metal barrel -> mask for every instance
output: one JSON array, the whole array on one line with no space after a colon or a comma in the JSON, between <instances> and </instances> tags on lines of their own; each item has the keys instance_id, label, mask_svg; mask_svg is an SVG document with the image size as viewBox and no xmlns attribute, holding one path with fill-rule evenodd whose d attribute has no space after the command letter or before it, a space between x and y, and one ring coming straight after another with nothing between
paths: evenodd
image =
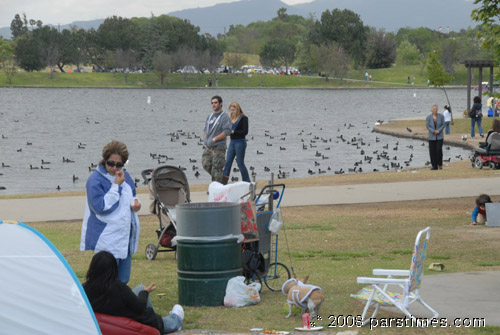
<instances>
[{"instance_id":1,"label":"metal barrel","mask_svg":"<svg viewBox=\"0 0 500 335\"><path fill-rule=\"evenodd\" d=\"M240 221L240 206L236 203L190 203L176 206L178 240L177 238L178 286L178 294L179 304L187 306L222 306L228 280L242 274L241 259L241 245L235 236L241 234Z\"/></svg>"}]
</instances>

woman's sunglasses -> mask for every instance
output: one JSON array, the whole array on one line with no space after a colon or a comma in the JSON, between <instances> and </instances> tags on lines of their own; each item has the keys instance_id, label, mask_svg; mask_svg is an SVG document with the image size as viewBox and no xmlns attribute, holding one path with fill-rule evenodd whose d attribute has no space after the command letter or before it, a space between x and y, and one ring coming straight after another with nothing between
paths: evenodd
<instances>
[{"instance_id":1,"label":"woman's sunglasses","mask_svg":"<svg viewBox=\"0 0 500 335\"><path fill-rule=\"evenodd\" d=\"M106 164L111 167L115 167L116 166L117 168L121 168L125 165L124 164L120 162L116 162L108 160L107 162L106 160Z\"/></svg>"}]
</instances>

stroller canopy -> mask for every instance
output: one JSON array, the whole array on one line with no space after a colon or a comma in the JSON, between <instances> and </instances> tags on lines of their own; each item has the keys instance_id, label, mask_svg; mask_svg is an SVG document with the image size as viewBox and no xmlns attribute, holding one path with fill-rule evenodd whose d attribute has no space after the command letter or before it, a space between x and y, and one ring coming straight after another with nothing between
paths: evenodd
<instances>
[{"instance_id":1,"label":"stroller canopy","mask_svg":"<svg viewBox=\"0 0 500 335\"><path fill-rule=\"evenodd\" d=\"M150 196L154 203L158 198L167 208L171 209L175 207L175 205L190 202L190 193L189 184L186 176L180 168L174 166L170 166L161 166L154 170L150 183Z\"/></svg>"}]
</instances>

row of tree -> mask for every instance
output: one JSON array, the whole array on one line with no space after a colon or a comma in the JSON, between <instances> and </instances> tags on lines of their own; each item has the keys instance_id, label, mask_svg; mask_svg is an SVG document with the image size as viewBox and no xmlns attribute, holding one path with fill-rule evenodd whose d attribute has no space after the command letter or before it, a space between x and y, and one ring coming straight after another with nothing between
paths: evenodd
<instances>
[{"instance_id":1,"label":"row of tree","mask_svg":"<svg viewBox=\"0 0 500 335\"><path fill-rule=\"evenodd\" d=\"M342 77L351 66L362 68L385 68L393 64L404 65L424 64L428 53L438 51L440 62L447 72L452 73L457 62L466 59L478 59L491 58L493 54L492 48L482 49L478 35L491 45L498 46L497 38L490 38L488 27L484 25L471 29L446 34L426 28L401 28L396 34L364 25L358 14L346 9L342 10L337 9L324 11L319 20L295 15L288 15L285 8L281 8L274 19L266 22L258 21L245 26L239 25L231 26L227 34L214 37L208 34L200 34L199 28L184 20L164 15L130 19L114 16L106 19L97 30L93 29L87 30L74 28L61 31L53 27L44 26L40 20L27 19L26 15L16 15L11 24L13 42L0 41L0 60L4 69L17 65L27 71L36 71L47 67L64 71L65 65L70 64L79 70L82 65L92 65L96 69L141 69L145 71L155 70L160 76L162 83L168 72L189 64L215 72L223 57L224 51L228 51L226 61L233 68L240 68L247 60L240 53L259 54L262 65L273 67L289 67L293 64L303 70L323 73L328 81L329 76ZM15 55L15 63L9 62L9 55Z\"/></svg>"},{"instance_id":2,"label":"row of tree","mask_svg":"<svg viewBox=\"0 0 500 335\"><path fill-rule=\"evenodd\" d=\"M388 67L395 63L399 65L423 65L429 52L437 50L441 50L439 59L446 71L453 73L455 64L466 59L482 59L491 57L491 50L481 48L478 33L482 31L482 27L468 29L457 32L444 33L426 28L402 28L396 33L390 33L364 25L358 14L346 9L342 10L337 9L324 11L319 20L295 15L287 15L286 9L281 8L274 19L266 22L258 21L245 26L231 26L226 36L218 35L219 40L223 40L227 51L234 52L259 53L262 63L271 66L289 66L293 64L301 68L322 71L328 78L329 74L339 76L351 66L370 69Z\"/></svg>"},{"instance_id":3,"label":"row of tree","mask_svg":"<svg viewBox=\"0 0 500 335\"><path fill-rule=\"evenodd\" d=\"M145 71L162 68L171 71L186 65L194 65L200 68L215 69L223 58L222 44L209 34L200 34L199 29L185 20L164 15L156 17L128 19L114 16L106 19L97 30L93 29L88 30L72 28L61 31L53 27L43 26L41 21L28 20L25 16L16 15L11 24L11 30L14 37L13 48L17 64L26 71L35 71L48 67L52 69L58 68L64 73L64 65L71 64L79 70L82 65L93 65L95 69L141 69Z\"/></svg>"}]
</instances>

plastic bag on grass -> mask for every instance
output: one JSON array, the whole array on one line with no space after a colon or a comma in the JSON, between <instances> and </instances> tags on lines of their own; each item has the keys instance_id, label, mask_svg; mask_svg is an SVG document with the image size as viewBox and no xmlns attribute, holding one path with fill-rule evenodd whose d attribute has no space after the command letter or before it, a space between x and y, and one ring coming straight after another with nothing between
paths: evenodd
<instances>
[{"instance_id":1,"label":"plastic bag on grass","mask_svg":"<svg viewBox=\"0 0 500 335\"><path fill-rule=\"evenodd\" d=\"M278 208L272 214L268 230L270 231L276 235L279 235L283 222L280 208Z\"/></svg>"},{"instance_id":2,"label":"plastic bag on grass","mask_svg":"<svg viewBox=\"0 0 500 335\"><path fill-rule=\"evenodd\" d=\"M256 304L260 302L260 298L259 291L261 287L261 283L252 283L247 286L244 282L245 278L242 276L238 276L230 279L227 284L225 297L224 298L224 307L241 307Z\"/></svg>"}]
</instances>

